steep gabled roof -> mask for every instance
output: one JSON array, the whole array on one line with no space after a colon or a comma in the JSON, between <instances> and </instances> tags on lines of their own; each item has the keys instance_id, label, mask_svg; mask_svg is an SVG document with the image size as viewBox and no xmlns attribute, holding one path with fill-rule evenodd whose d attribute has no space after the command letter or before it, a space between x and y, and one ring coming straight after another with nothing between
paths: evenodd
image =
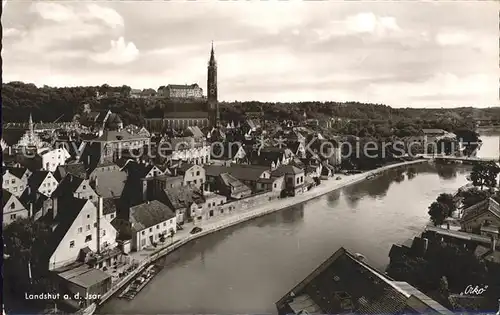
<instances>
[{"instance_id":1,"label":"steep gabled roof","mask_svg":"<svg viewBox=\"0 0 500 315\"><path fill-rule=\"evenodd\" d=\"M3 169L10 171L8 172L10 173L16 177L20 179L21 179L28 170L27 168L23 167L10 167L8 166Z\"/></svg>"},{"instance_id":2,"label":"steep gabled roof","mask_svg":"<svg viewBox=\"0 0 500 315\"><path fill-rule=\"evenodd\" d=\"M170 219L175 217L175 212L166 205L157 200L153 200L130 208L130 221L134 230L139 231L153 226Z\"/></svg>"},{"instance_id":3,"label":"steep gabled roof","mask_svg":"<svg viewBox=\"0 0 500 315\"><path fill-rule=\"evenodd\" d=\"M500 205L493 198L489 198L482 201L464 210L464 214L462 218L461 217L461 222L467 222L487 212L490 212L500 220Z\"/></svg>"},{"instance_id":4,"label":"steep gabled roof","mask_svg":"<svg viewBox=\"0 0 500 315\"><path fill-rule=\"evenodd\" d=\"M8 203L10 199L13 195L8 191L4 189L2 189L2 209L5 208L6 204Z\"/></svg>"},{"instance_id":5,"label":"steep gabled roof","mask_svg":"<svg viewBox=\"0 0 500 315\"><path fill-rule=\"evenodd\" d=\"M37 190L46 178L50 172L46 171L39 171L41 170L33 172L33 173L28 180L28 184L33 190Z\"/></svg>"},{"instance_id":6,"label":"steep gabled roof","mask_svg":"<svg viewBox=\"0 0 500 315\"><path fill-rule=\"evenodd\" d=\"M278 176L276 177L282 176L287 174L291 174L296 175L302 173L304 173L304 170L292 165L281 165L280 167L273 171L272 172L272 176Z\"/></svg>"},{"instance_id":7,"label":"steep gabled roof","mask_svg":"<svg viewBox=\"0 0 500 315\"><path fill-rule=\"evenodd\" d=\"M233 193L239 193L247 191L251 191L251 189L240 181L228 173L223 173L219 175L222 181L225 185L233 188Z\"/></svg>"},{"instance_id":8,"label":"steep gabled roof","mask_svg":"<svg viewBox=\"0 0 500 315\"><path fill-rule=\"evenodd\" d=\"M73 195L84 180L84 179L81 178L70 174L66 176L65 176L54 191L51 196L54 197L59 197L65 195Z\"/></svg>"}]
</instances>

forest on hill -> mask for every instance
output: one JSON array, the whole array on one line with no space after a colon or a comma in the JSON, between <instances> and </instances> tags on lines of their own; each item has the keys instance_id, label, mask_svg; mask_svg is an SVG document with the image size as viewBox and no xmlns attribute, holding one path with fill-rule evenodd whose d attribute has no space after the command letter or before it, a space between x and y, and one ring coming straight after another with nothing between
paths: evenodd
<instances>
[{"instance_id":1,"label":"forest on hill","mask_svg":"<svg viewBox=\"0 0 500 315\"><path fill-rule=\"evenodd\" d=\"M390 130L396 126L400 129L437 128L441 128L452 131L458 128L469 128L474 120L490 119L500 121L500 108L489 108L481 109L469 107L440 109L410 108L393 108L380 104L368 104L356 102L317 102L275 103L252 101L245 102L220 102L221 119L238 121L247 118L249 114L263 114L266 120L301 120L307 118L327 119L331 117L350 120L349 126L343 126L344 132L359 134L364 129L369 128L365 133L376 133L375 128ZM152 118L163 117L165 112L176 111L194 111L205 110L206 104L202 101L174 102L160 98L131 98L129 94L131 89L127 86L113 87L105 84L101 86L59 87L38 87L33 84L20 82L2 83L2 110L4 122L17 122L26 121L31 112L35 121L51 122L56 120L63 121L70 121L74 115L81 112L84 103L89 103L94 110L108 109L120 115L124 123L142 125L144 118ZM104 95L110 92L115 92L109 97L98 98L97 95ZM369 121L371 125L365 125Z\"/></svg>"}]
</instances>

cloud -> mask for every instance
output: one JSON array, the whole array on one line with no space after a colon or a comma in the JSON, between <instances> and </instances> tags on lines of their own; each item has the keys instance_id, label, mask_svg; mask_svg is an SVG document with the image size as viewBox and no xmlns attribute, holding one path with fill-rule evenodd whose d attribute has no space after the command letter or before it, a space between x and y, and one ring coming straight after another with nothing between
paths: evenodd
<instances>
[{"instance_id":1,"label":"cloud","mask_svg":"<svg viewBox=\"0 0 500 315\"><path fill-rule=\"evenodd\" d=\"M139 51L134 43L130 42L126 43L124 38L121 37L117 40L111 40L111 47L108 51L100 53L95 54L90 57L92 60L98 63L120 65L132 62L138 57Z\"/></svg>"},{"instance_id":2,"label":"cloud","mask_svg":"<svg viewBox=\"0 0 500 315\"><path fill-rule=\"evenodd\" d=\"M416 106L491 105L498 100L498 34L498 12L491 2L432 2L428 3L358 2L312 2L298 1L276 2L218 2L214 1L180 2L40 2L32 3L10 1L2 15L5 44L2 51L4 80L21 80L34 82L39 85L126 84L136 88L154 88L167 84L197 83L205 88L210 42L214 40L219 69L220 100L248 99L265 101L334 100L372 101L397 106Z\"/></svg>"},{"instance_id":3,"label":"cloud","mask_svg":"<svg viewBox=\"0 0 500 315\"><path fill-rule=\"evenodd\" d=\"M4 38L9 37L14 37L21 36L25 35L25 32L17 29L15 28L6 28L4 29L3 30L3 34Z\"/></svg>"}]
</instances>

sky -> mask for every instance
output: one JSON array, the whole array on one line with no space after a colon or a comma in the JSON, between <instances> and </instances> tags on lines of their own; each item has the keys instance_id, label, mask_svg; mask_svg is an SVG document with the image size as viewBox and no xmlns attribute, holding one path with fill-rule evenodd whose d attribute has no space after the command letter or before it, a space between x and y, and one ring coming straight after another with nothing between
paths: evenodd
<instances>
[{"instance_id":1,"label":"sky","mask_svg":"<svg viewBox=\"0 0 500 315\"><path fill-rule=\"evenodd\" d=\"M39 86L128 85L134 88L157 88L162 85L199 83L206 94L207 67L212 39L218 64L218 93L220 101L249 100L278 102L301 101L352 101L381 103L396 107L447 107L470 106L483 107L499 105L499 4L492 1L295 1L217 1L213 0L177 1L7 1L3 0L2 24L3 28L3 80L31 82Z\"/></svg>"}]
</instances>

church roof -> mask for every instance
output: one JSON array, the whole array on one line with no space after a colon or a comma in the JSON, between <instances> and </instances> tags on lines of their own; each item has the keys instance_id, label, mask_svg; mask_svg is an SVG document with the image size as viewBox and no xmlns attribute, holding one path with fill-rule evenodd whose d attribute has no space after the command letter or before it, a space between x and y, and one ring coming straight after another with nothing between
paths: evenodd
<instances>
[{"instance_id":1,"label":"church roof","mask_svg":"<svg viewBox=\"0 0 500 315\"><path fill-rule=\"evenodd\" d=\"M168 118L187 119L197 119L204 118L208 119L208 112L198 111L193 111L191 112L173 112L165 113L164 118Z\"/></svg>"}]
</instances>

